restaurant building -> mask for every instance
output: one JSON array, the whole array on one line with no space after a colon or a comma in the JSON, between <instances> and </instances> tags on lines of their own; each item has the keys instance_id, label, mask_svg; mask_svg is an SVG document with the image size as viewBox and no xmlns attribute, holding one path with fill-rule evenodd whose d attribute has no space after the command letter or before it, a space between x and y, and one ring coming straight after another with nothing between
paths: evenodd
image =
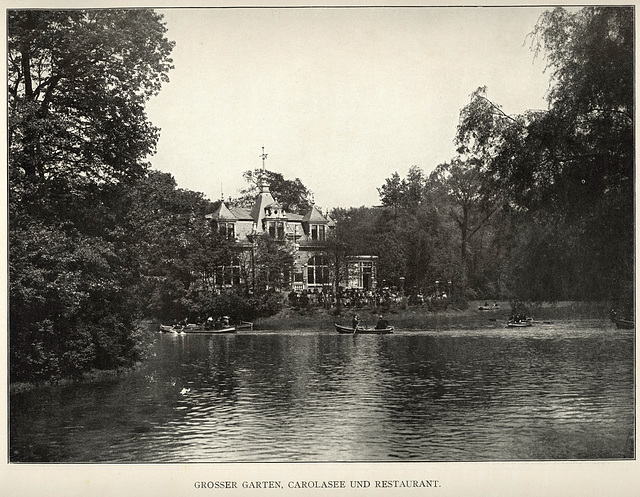
<instances>
[{"instance_id":1,"label":"restaurant building","mask_svg":"<svg viewBox=\"0 0 640 497\"><path fill-rule=\"evenodd\" d=\"M236 242L237 254L231 266L221 271L215 286L219 288L241 284L250 272L245 269L253 264L258 235L267 235L293 256L292 268L283 275L285 283L284 289L303 290L336 290L335 265L330 255L328 239L336 225L329 215L313 204L307 213L301 214L287 212L273 197L263 176L260 181L260 190L251 209L231 205L223 200L214 212L206 215L215 230L228 240ZM371 289L376 288L377 256L369 255L351 256L346 262L346 269L340 272L344 275L337 284L345 288Z\"/></svg>"}]
</instances>

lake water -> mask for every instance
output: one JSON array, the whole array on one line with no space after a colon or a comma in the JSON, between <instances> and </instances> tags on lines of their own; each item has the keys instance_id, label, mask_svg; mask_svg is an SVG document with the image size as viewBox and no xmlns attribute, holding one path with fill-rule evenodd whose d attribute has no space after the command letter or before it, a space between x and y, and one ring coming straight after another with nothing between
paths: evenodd
<instances>
[{"instance_id":1,"label":"lake water","mask_svg":"<svg viewBox=\"0 0 640 497\"><path fill-rule=\"evenodd\" d=\"M635 457L634 436L634 330L616 330L609 322L573 321L515 330L500 327L470 330L396 332L392 335L340 335L329 331L253 332L213 336L158 334L153 356L137 372L96 383L46 388L10 395L10 462L128 462L461 461L616 459Z\"/></svg>"}]
</instances>

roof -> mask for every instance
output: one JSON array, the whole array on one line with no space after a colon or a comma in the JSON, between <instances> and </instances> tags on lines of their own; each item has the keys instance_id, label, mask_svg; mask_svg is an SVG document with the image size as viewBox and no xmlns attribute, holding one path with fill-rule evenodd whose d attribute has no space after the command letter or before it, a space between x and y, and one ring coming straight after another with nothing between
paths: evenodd
<instances>
[{"instance_id":1,"label":"roof","mask_svg":"<svg viewBox=\"0 0 640 497\"><path fill-rule=\"evenodd\" d=\"M262 192L257 196L255 203L252 208L250 213L251 217L255 222L259 224L264 217L264 211L265 207L276 202L269 191L263 192Z\"/></svg>"},{"instance_id":2,"label":"roof","mask_svg":"<svg viewBox=\"0 0 640 497\"><path fill-rule=\"evenodd\" d=\"M238 207L233 206L229 207L229 209L238 219L239 220L243 220L252 221L253 219L251 213L246 209L242 207Z\"/></svg>"},{"instance_id":3,"label":"roof","mask_svg":"<svg viewBox=\"0 0 640 497\"><path fill-rule=\"evenodd\" d=\"M328 221L326 217L320 211L317 206L313 205L308 213L304 216L303 221L313 223L327 223Z\"/></svg>"},{"instance_id":4,"label":"roof","mask_svg":"<svg viewBox=\"0 0 640 497\"><path fill-rule=\"evenodd\" d=\"M217 209L212 213L206 215L205 218L212 219L218 221L229 221L248 220L252 220L251 214L245 209L240 207L231 206L227 206L223 200Z\"/></svg>"},{"instance_id":5,"label":"roof","mask_svg":"<svg viewBox=\"0 0 640 497\"><path fill-rule=\"evenodd\" d=\"M228 209L224 201L222 201L218 207L213 213L206 215L207 218L217 220L226 220L233 221L238 220L237 216Z\"/></svg>"}]
</instances>

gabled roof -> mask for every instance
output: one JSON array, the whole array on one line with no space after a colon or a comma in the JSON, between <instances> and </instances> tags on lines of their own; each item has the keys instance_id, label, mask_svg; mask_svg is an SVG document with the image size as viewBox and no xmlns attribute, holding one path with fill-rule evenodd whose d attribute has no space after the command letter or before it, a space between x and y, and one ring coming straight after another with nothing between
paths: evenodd
<instances>
[{"instance_id":1,"label":"gabled roof","mask_svg":"<svg viewBox=\"0 0 640 497\"><path fill-rule=\"evenodd\" d=\"M308 213L303 217L303 222L318 223L328 223L328 221L318 208L317 206L313 205Z\"/></svg>"},{"instance_id":2,"label":"gabled roof","mask_svg":"<svg viewBox=\"0 0 640 497\"><path fill-rule=\"evenodd\" d=\"M251 214L245 209L240 207L232 206L227 206L225 202L223 201L216 210L212 213L206 215L205 218L220 221L231 221L248 220L252 220Z\"/></svg>"},{"instance_id":3,"label":"gabled roof","mask_svg":"<svg viewBox=\"0 0 640 497\"><path fill-rule=\"evenodd\" d=\"M216 210L212 213L206 215L205 218L216 220L220 220L237 221L238 217L233 213L231 211L226 205L224 201L222 201Z\"/></svg>"}]
</instances>

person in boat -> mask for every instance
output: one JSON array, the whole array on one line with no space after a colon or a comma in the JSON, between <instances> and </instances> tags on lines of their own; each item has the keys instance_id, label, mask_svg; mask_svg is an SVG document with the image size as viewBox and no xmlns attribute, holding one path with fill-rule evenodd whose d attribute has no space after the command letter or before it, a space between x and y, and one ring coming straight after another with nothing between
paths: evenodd
<instances>
[{"instance_id":1,"label":"person in boat","mask_svg":"<svg viewBox=\"0 0 640 497\"><path fill-rule=\"evenodd\" d=\"M229 327L230 325L230 320L229 316L223 316L222 319L222 327Z\"/></svg>"},{"instance_id":2,"label":"person in boat","mask_svg":"<svg viewBox=\"0 0 640 497\"><path fill-rule=\"evenodd\" d=\"M357 330L358 326L360 322L359 316L356 314L354 314L352 321L352 326L354 331Z\"/></svg>"},{"instance_id":3,"label":"person in boat","mask_svg":"<svg viewBox=\"0 0 640 497\"><path fill-rule=\"evenodd\" d=\"M384 319L382 315L379 316L375 329L386 329L389 325L388 321Z\"/></svg>"},{"instance_id":4,"label":"person in boat","mask_svg":"<svg viewBox=\"0 0 640 497\"><path fill-rule=\"evenodd\" d=\"M523 313L517 313L515 316L513 321L516 323L520 323L526 321L526 315Z\"/></svg>"}]
</instances>

